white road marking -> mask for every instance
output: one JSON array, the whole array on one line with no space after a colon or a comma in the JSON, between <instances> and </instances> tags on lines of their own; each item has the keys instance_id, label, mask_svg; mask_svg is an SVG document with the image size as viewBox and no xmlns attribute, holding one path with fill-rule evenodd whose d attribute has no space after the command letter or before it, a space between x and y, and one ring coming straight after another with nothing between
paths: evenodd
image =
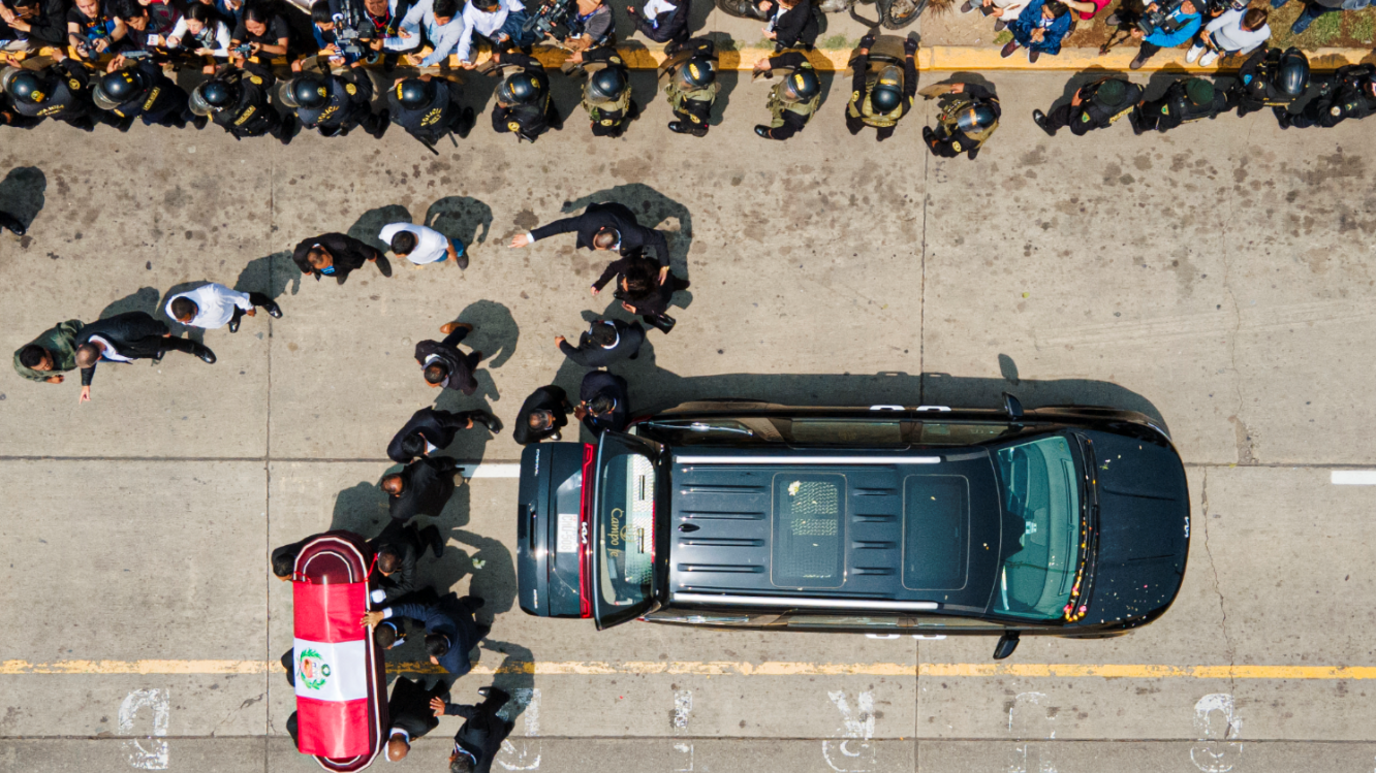
<instances>
[{"instance_id":1,"label":"white road marking","mask_svg":"<svg viewBox=\"0 0 1376 773\"><path fill-rule=\"evenodd\" d=\"M683 754L687 755L686 763L686 767L678 767L674 769L674 773L693 773L694 769L694 747L692 743L675 743L673 746L674 750ZM681 759L677 764L681 765L685 764Z\"/></svg>"},{"instance_id":2,"label":"white road marking","mask_svg":"<svg viewBox=\"0 0 1376 773\"><path fill-rule=\"evenodd\" d=\"M1190 758L1197 768L1205 773L1227 773L1233 769L1239 760L1243 748L1242 744L1229 740L1240 736L1242 721L1235 713L1233 695L1219 693L1204 695L1195 705L1193 722L1200 741L1191 749ZM1215 722L1215 715L1224 722L1220 725Z\"/></svg>"},{"instance_id":3,"label":"white road marking","mask_svg":"<svg viewBox=\"0 0 1376 773\"><path fill-rule=\"evenodd\" d=\"M519 478L521 463L487 463L474 465L460 465L458 468L466 478Z\"/></svg>"},{"instance_id":4,"label":"white road marking","mask_svg":"<svg viewBox=\"0 0 1376 773\"><path fill-rule=\"evenodd\" d=\"M153 710L152 736L145 736L146 739L168 735L170 705L168 692L162 688L131 691L122 702L117 714L117 728L120 735L132 735L134 731L134 720L139 710L146 707ZM138 739L123 742L131 767L146 770L164 770L168 769L169 749L167 741L153 741L150 749L145 749Z\"/></svg>"},{"instance_id":5,"label":"white road marking","mask_svg":"<svg viewBox=\"0 0 1376 773\"><path fill-rule=\"evenodd\" d=\"M675 693L675 704L673 720L673 725L675 729L686 729L688 725L689 715L692 711L693 703L692 692L689 690L681 690Z\"/></svg>"},{"instance_id":6,"label":"white road marking","mask_svg":"<svg viewBox=\"0 0 1376 773\"><path fill-rule=\"evenodd\" d=\"M831 768L839 773L870 773L876 770L875 750L870 741L874 734L875 719L873 693L869 691L860 692L857 699L858 716L852 712L844 691L829 691L827 695L842 715L842 740L837 741L823 740L822 745L824 759Z\"/></svg>"},{"instance_id":7,"label":"white road marking","mask_svg":"<svg viewBox=\"0 0 1376 773\"><path fill-rule=\"evenodd\" d=\"M1331 472L1331 484L1338 485L1376 485L1376 470L1335 470Z\"/></svg>"},{"instance_id":8,"label":"white road marking","mask_svg":"<svg viewBox=\"0 0 1376 773\"><path fill-rule=\"evenodd\" d=\"M507 771L526 770L538 770L541 762L542 742L538 739L541 690L537 688L516 688L511 691L512 700L503 709L511 708L511 713L523 708L522 714L526 738L520 739L515 742L506 738L502 743L502 756L514 759L510 762L500 757L496 761ZM505 718L511 721L510 712Z\"/></svg>"}]
</instances>

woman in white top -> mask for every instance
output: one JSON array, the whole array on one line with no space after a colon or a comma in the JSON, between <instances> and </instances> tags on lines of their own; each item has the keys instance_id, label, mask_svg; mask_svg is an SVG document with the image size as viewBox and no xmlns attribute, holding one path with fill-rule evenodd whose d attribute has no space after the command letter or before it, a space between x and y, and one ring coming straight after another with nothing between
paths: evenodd
<instances>
[{"instance_id":1,"label":"woman in white top","mask_svg":"<svg viewBox=\"0 0 1376 773\"><path fill-rule=\"evenodd\" d=\"M199 3L193 3L171 32L167 42L168 48L173 50L184 46L193 50L195 54L213 58L214 61L206 65L203 71L207 74L214 74L217 63L222 63L228 60L231 34L225 23L219 20L212 7Z\"/></svg>"}]
</instances>

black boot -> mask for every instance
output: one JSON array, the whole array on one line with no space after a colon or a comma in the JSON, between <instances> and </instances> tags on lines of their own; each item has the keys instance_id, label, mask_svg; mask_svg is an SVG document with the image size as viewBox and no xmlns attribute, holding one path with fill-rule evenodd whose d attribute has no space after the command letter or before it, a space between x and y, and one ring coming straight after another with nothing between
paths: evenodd
<instances>
[{"instance_id":1,"label":"black boot","mask_svg":"<svg viewBox=\"0 0 1376 773\"><path fill-rule=\"evenodd\" d=\"M243 310L237 307L233 310L231 318L227 326L230 333L237 333L240 327L241 320L244 314Z\"/></svg>"},{"instance_id":2,"label":"black boot","mask_svg":"<svg viewBox=\"0 0 1376 773\"><path fill-rule=\"evenodd\" d=\"M666 334L670 333L676 324L676 320L667 314L660 314L653 317L645 317L645 321Z\"/></svg>"},{"instance_id":3,"label":"black boot","mask_svg":"<svg viewBox=\"0 0 1376 773\"><path fill-rule=\"evenodd\" d=\"M1057 129L1051 128L1047 125L1045 113L1039 109L1035 109L1032 115L1034 123L1048 135L1054 137Z\"/></svg>"},{"instance_id":4,"label":"black boot","mask_svg":"<svg viewBox=\"0 0 1376 773\"><path fill-rule=\"evenodd\" d=\"M381 139L387 130L390 124L390 115L388 110L384 109L379 113L370 115L365 119L363 123L365 131L375 138Z\"/></svg>"},{"instance_id":5,"label":"black boot","mask_svg":"<svg viewBox=\"0 0 1376 773\"><path fill-rule=\"evenodd\" d=\"M15 216L6 212L0 211L0 228L7 229L18 236L23 236L26 232L26 226Z\"/></svg>"}]
</instances>

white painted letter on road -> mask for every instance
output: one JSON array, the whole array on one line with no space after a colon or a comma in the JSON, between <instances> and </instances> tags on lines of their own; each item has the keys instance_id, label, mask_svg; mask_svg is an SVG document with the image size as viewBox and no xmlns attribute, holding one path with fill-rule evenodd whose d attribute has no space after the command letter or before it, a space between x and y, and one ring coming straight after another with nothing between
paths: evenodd
<instances>
[{"instance_id":1,"label":"white painted letter on road","mask_svg":"<svg viewBox=\"0 0 1376 773\"><path fill-rule=\"evenodd\" d=\"M139 740L124 741L124 747L132 767L145 770L164 770L168 769L169 749L167 741L153 741L152 738L166 736L168 731L170 707L168 692L162 688L131 691L122 702L117 715L117 728L120 735L134 735L134 721L141 707L152 709L152 735L143 737L150 742L150 748L145 748Z\"/></svg>"}]
</instances>

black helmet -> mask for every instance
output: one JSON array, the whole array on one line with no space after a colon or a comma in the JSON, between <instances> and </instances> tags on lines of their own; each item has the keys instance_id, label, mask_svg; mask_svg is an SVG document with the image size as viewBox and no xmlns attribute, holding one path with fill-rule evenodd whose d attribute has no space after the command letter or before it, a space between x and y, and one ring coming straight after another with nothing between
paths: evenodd
<instances>
[{"instance_id":1,"label":"black helmet","mask_svg":"<svg viewBox=\"0 0 1376 773\"><path fill-rule=\"evenodd\" d=\"M890 65L881 70L871 90L870 99L874 108L884 113L892 112L900 107L902 100L902 73L898 67Z\"/></svg>"},{"instance_id":2,"label":"black helmet","mask_svg":"<svg viewBox=\"0 0 1376 773\"><path fill-rule=\"evenodd\" d=\"M527 72L522 71L508 76L502 82L498 91L498 100L506 104L531 104L538 100L542 92L541 82L534 76Z\"/></svg>"},{"instance_id":3,"label":"black helmet","mask_svg":"<svg viewBox=\"0 0 1376 773\"><path fill-rule=\"evenodd\" d=\"M329 87L325 80L318 75L311 74L301 76L293 80L289 89L284 92L283 96L288 98L283 100L290 106L295 107L316 108L326 103L329 93Z\"/></svg>"},{"instance_id":4,"label":"black helmet","mask_svg":"<svg viewBox=\"0 0 1376 773\"><path fill-rule=\"evenodd\" d=\"M814 71L810 68L798 70L787 76L784 81L782 91L785 98L791 101L797 102L810 100L820 92L820 83Z\"/></svg>"},{"instance_id":5,"label":"black helmet","mask_svg":"<svg viewBox=\"0 0 1376 773\"><path fill-rule=\"evenodd\" d=\"M215 109L222 109L228 106L233 100L234 95L230 83L220 80L212 80L202 84L199 90L205 103Z\"/></svg>"},{"instance_id":6,"label":"black helmet","mask_svg":"<svg viewBox=\"0 0 1376 773\"><path fill-rule=\"evenodd\" d=\"M590 77L587 84L587 96L594 101L614 101L620 98L629 86L626 71L619 67L608 67L594 72Z\"/></svg>"},{"instance_id":7,"label":"black helmet","mask_svg":"<svg viewBox=\"0 0 1376 773\"><path fill-rule=\"evenodd\" d=\"M981 102L976 102L960 112L956 117L958 126L962 132L969 133L980 131L991 127L997 119L991 107Z\"/></svg>"},{"instance_id":8,"label":"black helmet","mask_svg":"<svg viewBox=\"0 0 1376 773\"><path fill-rule=\"evenodd\" d=\"M5 89L14 99L26 101L35 104L41 104L47 100L51 94L51 90L48 85L48 80L42 73L31 71L20 71L9 79Z\"/></svg>"},{"instance_id":9,"label":"black helmet","mask_svg":"<svg viewBox=\"0 0 1376 773\"><path fill-rule=\"evenodd\" d=\"M714 83L716 75L715 65L711 59L699 56L690 59L677 69L677 75L682 85L691 89L699 89L707 87Z\"/></svg>"},{"instance_id":10,"label":"black helmet","mask_svg":"<svg viewBox=\"0 0 1376 773\"><path fill-rule=\"evenodd\" d=\"M103 110L111 110L124 103L142 99L149 89L144 73L140 70L131 68L114 72L106 75L97 82L93 95L94 103Z\"/></svg>"},{"instance_id":11,"label":"black helmet","mask_svg":"<svg viewBox=\"0 0 1376 773\"><path fill-rule=\"evenodd\" d=\"M430 104L433 100L435 93L435 87L433 82L414 78L408 78L398 82L395 87L395 93L398 103L402 106L409 109L420 109Z\"/></svg>"},{"instance_id":12,"label":"black helmet","mask_svg":"<svg viewBox=\"0 0 1376 773\"><path fill-rule=\"evenodd\" d=\"M1288 48L1282 55L1274 77L1273 84L1279 90L1292 97L1296 97L1303 93L1309 82L1310 66L1306 55L1296 47Z\"/></svg>"}]
</instances>

